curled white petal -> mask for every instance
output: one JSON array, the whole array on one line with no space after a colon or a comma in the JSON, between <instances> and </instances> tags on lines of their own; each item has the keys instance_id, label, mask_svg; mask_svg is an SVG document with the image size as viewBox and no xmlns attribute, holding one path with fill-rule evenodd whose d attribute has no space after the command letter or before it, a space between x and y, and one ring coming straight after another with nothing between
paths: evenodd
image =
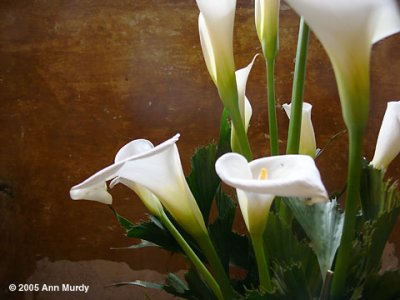
<instances>
[{"instance_id":1,"label":"curled white petal","mask_svg":"<svg viewBox=\"0 0 400 300\"><path fill-rule=\"evenodd\" d=\"M83 199L97 201L102 203L111 204L112 202L112 197L107 191L107 187L106 182L112 179L115 180L111 183L111 187L120 182L137 192L148 209L154 214L158 215L162 208L157 198L144 188L138 185L125 174L125 178L121 176L122 168L129 162L145 159L172 147L176 147L175 143L179 138L179 133L177 135L155 147L153 145L150 141L142 139L135 140L122 147L118 152L115 158L115 163L101 170L79 184L71 188L70 193L71 198L75 200Z\"/></svg>"},{"instance_id":2,"label":"curled white petal","mask_svg":"<svg viewBox=\"0 0 400 300\"><path fill-rule=\"evenodd\" d=\"M230 186L236 188L240 207L247 227L250 233L261 233L265 227L266 220L270 207L275 196L306 198L311 198L313 202L325 202L328 198L326 190L322 183L319 172L315 165L314 161L311 157L304 155L290 155L276 156L258 159L248 163L246 159L241 155L236 153L229 153L220 157L216 163L216 170L221 180ZM267 178L263 179L258 178L263 171L267 173Z\"/></svg>"},{"instance_id":3,"label":"curled white petal","mask_svg":"<svg viewBox=\"0 0 400 300\"><path fill-rule=\"evenodd\" d=\"M400 150L400 101L395 102L389 102L387 105L387 109L385 113L379 133L376 145L375 153L373 159L371 163L375 168L380 169L386 169L392 160L399 154Z\"/></svg>"},{"instance_id":4,"label":"curled white petal","mask_svg":"<svg viewBox=\"0 0 400 300\"><path fill-rule=\"evenodd\" d=\"M112 196L107 191L107 187L105 182L104 182L85 188L70 189L70 195L71 199L76 200L90 200L95 201L109 205L112 204Z\"/></svg>"},{"instance_id":5,"label":"curled white petal","mask_svg":"<svg viewBox=\"0 0 400 300\"><path fill-rule=\"evenodd\" d=\"M313 159L306 155L286 155L267 157L254 160L248 164L244 157L235 153L228 153L219 158L216 163L216 169L219 176L224 182L233 187L240 189L262 194L269 194L277 196L305 198L314 198L316 202L322 202L327 201L328 197L325 188L322 183L320 175ZM264 167L268 172L268 180L259 180L258 177ZM238 167L240 162L240 169L232 172L232 167L226 167L233 163ZM252 178L247 177L250 171Z\"/></svg>"},{"instance_id":6,"label":"curled white petal","mask_svg":"<svg viewBox=\"0 0 400 300\"><path fill-rule=\"evenodd\" d=\"M252 108L249 99L245 95L246 88L248 77L255 61L258 55L255 55L249 65L243 68L238 70L235 72L238 92L239 109L243 124L246 132L247 132L252 114ZM234 127L232 127L231 136L231 144L233 151L239 152L238 142L236 140L236 132Z\"/></svg>"}]
</instances>

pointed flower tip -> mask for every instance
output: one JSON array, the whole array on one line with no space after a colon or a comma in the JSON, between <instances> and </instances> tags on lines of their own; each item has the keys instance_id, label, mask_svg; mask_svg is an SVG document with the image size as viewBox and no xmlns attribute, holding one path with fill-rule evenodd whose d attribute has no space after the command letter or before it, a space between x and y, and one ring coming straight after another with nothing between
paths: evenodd
<instances>
[{"instance_id":1,"label":"pointed flower tip","mask_svg":"<svg viewBox=\"0 0 400 300\"><path fill-rule=\"evenodd\" d=\"M378 136L374 156L370 164L377 169L386 169L399 153L400 151L400 101L391 101L393 102L388 102L387 107L382 123Z\"/></svg>"}]
</instances>

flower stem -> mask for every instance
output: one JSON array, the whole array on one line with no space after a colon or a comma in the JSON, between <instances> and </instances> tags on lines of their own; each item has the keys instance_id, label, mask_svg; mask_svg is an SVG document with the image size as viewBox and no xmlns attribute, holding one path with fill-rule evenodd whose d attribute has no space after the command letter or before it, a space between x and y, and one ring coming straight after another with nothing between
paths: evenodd
<instances>
[{"instance_id":1,"label":"flower stem","mask_svg":"<svg viewBox=\"0 0 400 300\"><path fill-rule=\"evenodd\" d=\"M347 184L347 195L345 205L345 216L342 236L336 260L332 284L331 295L332 299L338 299L342 297L345 289L346 277L351 255L352 244L355 232L356 217L357 211L360 201L360 182L362 163L362 147L363 129L356 127L354 128L349 128L349 160Z\"/></svg>"},{"instance_id":2,"label":"flower stem","mask_svg":"<svg viewBox=\"0 0 400 300\"><path fill-rule=\"evenodd\" d=\"M299 29L296 59L293 82L292 93L292 102L287 145L286 154L299 154L300 137L302 117L302 111L304 92L304 87L306 70L306 66L309 38L309 28L302 17L300 20ZM280 200L279 207L279 217L288 224L291 224L292 215L290 210L284 202Z\"/></svg>"},{"instance_id":3,"label":"flower stem","mask_svg":"<svg viewBox=\"0 0 400 300\"><path fill-rule=\"evenodd\" d=\"M219 300L228 299L223 297L221 290L218 284L207 268L204 265L188 244L163 211L160 217L163 224L173 236L180 246L191 262L202 277L203 278Z\"/></svg>"},{"instance_id":4,"label":"flower stem","mask_svg":"<svg viewBox=\"0 0 400 300\"><path fill-rule=\"evenodd\" d=\"M250 145L248 139L242 119L240 115L240 113L239 109L231 109L233 110L229 110L230 115L233 125L235 128L235 132L237 136L239 144L241 154L246 157L247 160L250 161L252 160L252 153L250 147Z\"/></svg>"},{"instance_id":5,"label":"flower stem","mask_svg":"<svg viewBox=\"0 0 400 300\"><path fill-rule=\"evenodd\" d=\"M262 234L255 234L251 235L251 239L253 246L254 251L256 258L257 265L259 277L260 287L260 292L272 291L272 287L268 264L268 258L266 252L264 248L264 240Z\"/></svg>"},{"instance_id":6,"label":"flower stem","mask_svg":"<svg viewBox=\"0 0 400 300\"><path fill-rule=\"evenodd\" d=\"M286 154L298 154L299 150L300 138L302 115L302 111L304 92L304 86L306 70L307 53L309 41L309 28L302 17L300 20L298 40L295 66L292 93L292 102L287 145Z\"/></svg>"},{"instance_id":7,"label":"flower stem","mask_svg":"<svg viewBox=\"0 0 400 300\"><path fill-rule=\"evenodd\" d=\"M275 91L274 72L275 58L270 59L266 58L266 62L267 76L266 75L267 83L268 107L269 124L270 146L270 150L271 156L275 155L279 155L279 151L278 128L276 112L276 106Z\"/></svg>"},{"instance_id":8,"label":"flower stem","mask_svg":"<svg viewBox=\"0 0 400 300\"><path fill-rule=\"evenodd\" d=\"M200 247L207 259L211 267L214 272L217 282L218 282L225 300L229 300L233 299L233 290L229 279L225 270L212 243L208 234L203 234L195 237Z\"/></svg>"}]
</instances>

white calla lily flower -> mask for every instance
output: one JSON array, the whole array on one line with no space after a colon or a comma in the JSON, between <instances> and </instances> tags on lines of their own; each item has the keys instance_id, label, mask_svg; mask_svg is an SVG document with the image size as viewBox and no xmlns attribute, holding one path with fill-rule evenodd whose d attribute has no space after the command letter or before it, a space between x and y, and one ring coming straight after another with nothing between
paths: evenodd
<instances>
[{"instance_id":1,"label":"white calla lily flower","mask_svg":"<svg viewBox=\"0 0 400 300\"><path fill-rule=\"evenodd\" d=\"M311 118L312 104L305 102L303 102L302 113L302 118L300 136L299 154L309 155L313 158L317 157L316 156L316 143L314 130ZM291 104L283 104L283 107L289 119L290 119L291 109Z\"/></svg>"},{"instance_id":2,"label":"white calla lily flower","mask_svg":"<svg viewBox=\"0 0 400 300\"><path fill-rule=\"evenodd\" d=\"M133 189L142 199L147 207L151 207L151 212L163 209L159 202L161 202L181 226L189 233L195 235L201 233L207 232L202 215L192 194L187 184L182 168L176 143L180 136L177 135L155 147L148 140L135 140L121 148L116 157L114 164L98 172L80 184L73 187L70 192L71 198L76 200L81 199L96 200L104 203L111 204L111 195L107 192L107 188L105 182L112 179L111 187L119 182L124 184ZM93 189L98 197L93 197Z\"/></svg>"},{"instance_id":3,"label":"white calla lily flower","mask_svg":"<svg viewBox=\"0 0 400 300\"><path fill-rule=\"evenodd\" d=\"M240 206L245 222L250 234L261 234L265 228L269 210L275 196L292 197L311 199L309 203L324 202L328 200L328 196L321 180L320 174L313 159L306 155L285 155L262 158L254 160L249 163L243 156L235 153L229 153L220 157L216 163L216 171L222 181L236 189Z\"/></svg>"},{"instance_id":4,"label":"white calla lily flower","mask_svg":"<svg viewBox=\"0 0 400 300\"><path fill-rule=\"evenodd\" d=\"M235 69L233 53L233 29L236 5L236 0L196 0L197 4L200 10L199 19L199 31L202 50L207 67L211 77L218 89L228 86L234 75Z\"/></svg>"},{"instance_id":5,"label":"white calla lily flower","mask_svg":"<svg viewBox=\"0 0 400 300\"><path fill-rule=\"evenodd\" d=\"M395 0L287 0L287 2L298 14L303 16L323 45L331 59L339 89L344 119L348 128L356 126L360 128L364 127L368 116L369 104L369 63L372 44L390 35L400 31L400 15L399 8Z\"/></svg>"},{"instance_id":6,"label":"white calla lily flower","mask_svg":"<svg viewBox=\"0 0 400 300\"><path fill-rule=\"evenodd\" d=\"M270 59L274 59L278 51L279 45L279 41L278 36L280 0L255 0L255 23L258 37L262 46L263 53L266 58Z\"/></svg>"},{"instance_id":7,"label":"white calla lily flower","mask_svg":"<svg viewBox=\"0 0 400 300\"><path fill-rule=\"evenodd\" d=\"M386 169L393 159L399 154L400 150L400 101L394 101L392 102L388 102L387 107L382 123L379 133L376 145L375 153L373 159L370 163L377 169Z\"/></svg>"},{"instance_id":8,"label":"white calla lily flower","mask_svg":"<svg viewBox=\"0 0 400 300\"><path fill-rule=\"evenodd\" d=\"M252 114L252 108L249 100L245 94L248 77L253 66L255 60L258 55L255 55L253 59L250 64L243 68L236 71L236 78L238 93L239 107L240 113L245 130L247 134L247 132ZM234 126L232 126L231 135L231 146L233 151L239 152L239 147L237 139L236 132Z\"/></svg>"}]
</instances>

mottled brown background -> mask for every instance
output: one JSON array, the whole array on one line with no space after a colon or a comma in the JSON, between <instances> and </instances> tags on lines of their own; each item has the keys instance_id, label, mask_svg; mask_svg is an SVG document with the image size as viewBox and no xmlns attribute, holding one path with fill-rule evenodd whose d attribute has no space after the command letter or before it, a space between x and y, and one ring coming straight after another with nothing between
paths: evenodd
<instances>
[{"instance_id":1,"label":"mottled brown background","mask_svg":"<svg viewBox=\"0 0 400 300\"><path fill-rule=\"evenodd\" d=\"M9 283L87 283L92 287L87 299L143 299L145 290L126 287L117 289L103 287L113 282L140 279L161 280L160 273L186 268L184 261L159 249L141 250L110 250L111 246L122 247L135 242L124 237L123 232L106 206L88 201L74 202L69 199L69 188L113 161L114 154L122 145L135 138L147 138L157 144L180 131L181 138L178 144L185 170L189 168L189 159L195 148L216 138L221 106L215 89L207 73L200 49L197 28L198 11L194 1L105 0L37 1L2 0L0 4L0 223L1 236L0 294L7 298L70 299L71 294L51 293L34 294L7 293ZM311 37L305 98L314 105L313 114L318 146L322 147L330 137L344 128L332 69L325 53L316 39ZM400 99L400 56L398 35L387 39L374 46L372 60L372 85L371 116L365 140L365 155L371 159L380 124L387 101ZM290 100L298 24L298 17L283 4L281 12L280 51L276 68L276 88L282 151L285 145L288 121L280 105ZM256 157L268 154L267 120L264 66L262 59L258 58L249 79L247 94L253 105L254 113L249 132L253 151ZM238 1L234 47L237 68L245 66L260 49L254 28L253 9L254 1ZM343 188L346 170L346 134L335 141L318 162L325 183L330 192ZM134 220L144 219L145 208L130 192L118 186L112 193L116 196L115 205L120 212ZM400 158L390 166L389 175L399 177ZM391 236L400 252L399 230ZM156 293L155 299L161 299L162 295ZM244 229L238 221L238 229Z\"/></svg>"}]
</instances>

